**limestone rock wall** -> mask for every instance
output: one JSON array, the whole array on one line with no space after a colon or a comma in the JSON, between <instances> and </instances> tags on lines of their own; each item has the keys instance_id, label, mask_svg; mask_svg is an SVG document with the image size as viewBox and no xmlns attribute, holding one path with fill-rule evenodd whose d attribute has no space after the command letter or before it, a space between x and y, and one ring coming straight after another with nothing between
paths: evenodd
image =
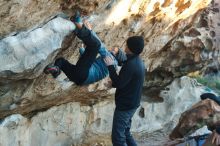
<instances>
[{"instance_id":1,"label":"limestone rock wall","mask_svg":"<svg viewBox=\"0 0 220 146\"><path fill-rule=\"evenodd\" d=\"M89 15L88 20L93 26L94 31L98 34L105 44L107 48L116 47L125 48L126 38L133 35L143 35L145 39L145 49L141 56L144 60L147 71L143 95L143 99L148 102L157 101L157 97L164 103L158 104L157 111L154 111L154 104L143 102L144 107L141 112L148 113L147 110L152 110L152 115L147 115L145 120L140 123L136 121L137 125L134 125L134 131L139 132L143 130L151 131L162 127L164 123L171 121L179 112L175 113L176 109L179 109L177 101L183 99L179 96L174 100L166 100L168 95L160 95L161 91L174 80L193 72L205 73L207 69L211 67L215 69L219 69L219 43L220 37L219 24L220 16L219 12L220 2L216 0L158 0L154 1L146 0L92 0L88 1L78 0L13 0L9 1L5 0L0 0L0 62L2 65L0 67L0 119L3 119L13 114L20 114L25 116L21 118L24 123L23 130L29 129L26 134L35 131L39 132L38 139L46 138L37 129L30 130L30 126L37 127L32 123L42 118L37 119L41 112L46 111L42 114L46 114L60 107L61 115L67 116L63 110L76 104L77 108L78 114L82 114L82 123L81 128L75 130L79 132L79 137L72 133L68 136L62 134L60 141L66 141L70 143L76 138L77 139L85 134L88 126L88 114L93 106L110 100L112 104L107 104L102 108L97 107L96 112L102 112L99 120L96 125L90 126L89 131L100 133L109 133L104 130L110 129L111 123L107 119L108 126L98 127L99 123L105 116L109 118L112 115L105 115L104 112L112 110L114 104L112 103L114 90L111 90L104 86L106 79L90 86L78 87L67 81L63 73L56 81L50 76L42 73L43 69L48 63L52 63L55 59L61 56L67 58L70 62L75 63L79 57L78 49L82 43L71 33L74 29L74 25L68 20L68 16L72 15L77 8L85 15ZM192 91L190 95L186 94L190 99L183 105L184 110L195 101L199 93ZM173 94L178 94L184 96L177 88L169 92L178 92ZM143 122L146 126L151 122L156 124L154 126L142 127ZM164 113L160 116L158 111L163 110L171 114ZM170 105L175 106L175 111L168 108ZM83 107L91 109L87 111L80 111ZM183 87L181 84L176 82L174 86ZM35 140L25 141L29 144ZM5 130L11 134L9 129L2 128ZM153 121L149 121L148 117L152 117ZM56 143L52 141L47 141L51 144ZM60 129L56 126L51 128ZM15 131L19 134L22 130L20 131ZM173 98L177 96L170 95Z\"/></svg>"},{"instance_id":2,"label":"limestone rock wall","mask_svg":"<svg viewBox=\"0 0 220 146\"><path fill-rule=\"evenodd\" d=\"M15 36L9 36L5 38L0 41L1 55L0 62L5 65L0 68L1 78L12 79L17 80L27 78L25 79L30 79L35 77L42 73L42 68L50 61L47 61L48 56L53 56L57 55L54 52L60 48L63 41L66 36L75 29L74 24L67 20L59 17L53 19L41 27L14 35Z\"/></svg>"},{"instance_id":3,"label":"limestone rock wall","mask_svg":"<svg viewBox=\"0 0 220 146\"><path fill-rule=\"evenodd\" d=\"M102 82L86 87L80 88L80 90L74 86L70 86L70 91L64 90L65 83L52 80L49 76L45 76L42 71L46 64L51 63L57 57L62 56L74 63L78 60L78 49L81 43L71 32L74 28L73 24L64 18L72 14L76 8L80 9L83 13L91 15L88 19L93 25L94 29L106 45L107 49L116 46L121 47L125 47L125 41L128 36L135 35L144 35L146 43L145 49L142 54L148 73L146 77L145 89L149 91L153 88L160 89L169 84L174 79L195 71L203 72L208 65L219 60L219 32L218 28L219 22L218 1L191 1L187 2L179 1L166 1L162 2L144 1L123 1L92 1L88 3L81 1L56 1L48 3L44 5L44 1L38 1L38 5L31 9L29 15L21 13L21 18L25 17L27 20L26 30L20 31L21 22L16 20L15 34L8 35L2 34L3 39L0 40L1 51L0 60L4 65L0 67L0 89L1 96L0 117L2 118L13 113L26 114L51 107L51 106L64 103L71 101L78 101L82 102L87 101L81 98L86 94L90 95L90 92L97 91L98 97L93 96L92 100L88 100L87 104L92 104L102 96L107 96L107 92ZM16 6L22 9L30 8L35 1L28 1ZM6 9L2 9L5 15L2 15L2 20L7 19L19 13L8 13ZM1 4L5 4L5 8L12 8L17 4L13 3ZM61 101L54 97L64 96L68 100ZM13 22L1 21L1 25L11 24ZM27 22L32 19L36 19L34 24ZM40 22L38 13L43 13ZM73 97L69 96L71 92L75 93ZM9 29L3 28L9 32L14 32ZM67 14L61 14L61 10ZM54 8L49 10L48 6ZM42 101L47 98L47 102Z\"/></svg>"},{"instance_id":4,"label":"limestone rock wall","mask_svg":"<svg viewBox=\"0 0 220 146\"><path fill-rule=\"evenodd\" d=\"M43 146L47 145L50 146L55 145L64 146L68 146L72 144L79 145L87 144L90 145L94 145L97 143L102 143L108 146L110 139L110 135L112 123L114 104L113 100L109 99L98 103L92 106L84 106L77 102L73 102L53 107L46 111L40 113L29 119L17 114L18 115L12 115L3 120L0 125L0 145L9 146L9 145L36 146ZM187 109L200 100L199 97L201 93L205 91L205 87L201 86L193 79L186 77L179 79L177 79L170 85L166 88L170 88L160 94L164 99L164 103L150 103L142 100L141 106L137 111L133 119L132 131L135 133L148 132L152 132L164 128L165 125L169 125L170 131L175 125L180 114ZM96 137L95 141L92 137ZM146 146L148 141L146 141Z\"/></svg>"}]
</instances>

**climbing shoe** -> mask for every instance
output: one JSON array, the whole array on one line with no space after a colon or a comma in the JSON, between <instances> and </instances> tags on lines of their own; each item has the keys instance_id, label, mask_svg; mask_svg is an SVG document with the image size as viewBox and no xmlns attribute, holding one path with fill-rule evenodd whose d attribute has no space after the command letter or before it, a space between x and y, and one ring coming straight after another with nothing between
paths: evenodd
<instances>
[{"instance_id":1,"label":"climbing shoe","mask_svg":"<svg viewBox=\"0 0 220 146\"><path fill-rule=\"evenodd\" d=\"M61 71L59 67L54 65L53 65L49 64L51 65L47 65L44 70L45 75L46 74L50 74L55 78L60 75Z\"/></svg>"},{"instance_id":2,"label":"climbing shoe","mask_svg":"<svg viewBox=\"0 0 220 146\"><path fill-rule=\"evenodd\" d=\"M75 23L82 23L81 16L79 11L76 11L74 15L70 17L70 20Z\"/></svg>"}]
</instances>

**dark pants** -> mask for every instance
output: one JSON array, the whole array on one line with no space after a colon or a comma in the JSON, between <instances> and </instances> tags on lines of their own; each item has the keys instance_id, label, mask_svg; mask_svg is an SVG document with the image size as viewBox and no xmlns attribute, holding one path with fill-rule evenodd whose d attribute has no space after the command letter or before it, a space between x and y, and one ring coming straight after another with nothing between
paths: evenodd
<instances>
[{"instance_id":1,"label":"dark pants","mask_svg":"<svg viewBox=\"0 0 220 146\"><path fill-rule=\"evenodd\" d=\"M80 85L87 79L89 72L89 70L91 66L96 59L99 49L101 45L100 41L92 34L91 30L90 30L84 26L83 27L83 28L79 30L77 30L77 34L76 34L79 39L81 39L86 46L85 51L81 57L79 59L76 64L77 65L74 65L70 63L66 60L64 58L60 58L55 61L55 65L59 67L66 75L70 80L74 82L78 85Z\"/></svg>"},{"instance_id":2,"label":"dark pants","mask_svg":"<svg viewBox=\"0 0 220 146\"><path fill-rule=\"evenodd\" d=\"M132 119L133 116L136 110L136 109L129 110L123 111L118 110L116 109L114 113L113 121L112 134L112 140L113 146L137 146L137 145L130 132L131 125Z\"/></svg>"}]
</instances>

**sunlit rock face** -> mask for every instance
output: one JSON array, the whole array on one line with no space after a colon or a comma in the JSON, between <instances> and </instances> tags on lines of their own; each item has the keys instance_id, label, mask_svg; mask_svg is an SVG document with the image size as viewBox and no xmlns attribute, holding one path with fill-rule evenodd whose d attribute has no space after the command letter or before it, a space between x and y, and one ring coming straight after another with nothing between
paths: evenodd
<instances>
[{"instance_id":1,"label":"sunlit rock face","mask_svg":"<svg viewBox=\"0 0 220 146\"><path fill-rule=\"evenodd\" d=\"M144 60L147 71L144 88L143 97L147 97L147 101L156 101L150 98L159 98L162 103L158 106L158 110L164 105L164 111L169 110L165 94L161 99L160 91L174 80L195 71L203 72L210 66L218 69L219 53L219 42L220 38L219 23L220 18L219 11L220 2L217 0L209 1L211 0L157 0L153 1L143 0L93 0L89 1L61 0L48 1L42 0L28 0L18 1L14 0L10 1L2 0L0 3L0 39L0 65L0 120L12 114L21 114L26 117L34 119L37 114L55 106L63 104L65 106L74 102L79 102L83 106L92 106L108 100L113 101L113 96L114 90L110 90L104 86L105 80L99 82L89 86L78 87L66 80L63 73L56 81L50 76L42 73L45 66L61 56L66 58L71 62L75 64L79 56L78 49L82 43L73 35L74 25L67 19L76 9L80 9L83 14L91 16L87 19L92 23L94 31L99 35L108 48L116 47L126 48L126 40L129 36L136 35L143 35L145 39L145 49L141 56ZM158 118L152 118L155 124L152 128L134 125L135 129L152 131L163 126L160 122L163 121L166 123L171 120L174 115L178 115L180 112L171 111L166 121L163 117ZM198 92L195 96L188 96L192 99L184 105L184 110L195 101L198 96ZM151 115L146 115L144 122L146 126L150 122L146 119ZM103 111L111 109L100 108L96 111ZM150 110L148 105L142 111ZM93 130L101 130L94 125ZM172 103L178 105L178 102L169 102ZM157 111L152 110L152 115ZM108 131L110 126L105 126ZM176 89L170 92L176 92ZM110 107L113 107L113 102Z\"/></svg>"}]
</instances>

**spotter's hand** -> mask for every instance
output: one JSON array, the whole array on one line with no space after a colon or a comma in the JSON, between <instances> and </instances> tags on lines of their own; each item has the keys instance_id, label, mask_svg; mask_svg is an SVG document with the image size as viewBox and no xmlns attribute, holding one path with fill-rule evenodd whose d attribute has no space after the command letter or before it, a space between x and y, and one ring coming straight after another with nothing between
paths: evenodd
<instances>
[{"instance_id":1,"label":"spotter's hand","mask_svg":"<svg viewBox=\"0 0 220 146\"><path fill-rule=\"evenodd\" d=\"M107 67L108 66L114 65L114 61L112 57L108 56L107 55L104 59L104 61Z\"/></svg>"}]
</instances>

